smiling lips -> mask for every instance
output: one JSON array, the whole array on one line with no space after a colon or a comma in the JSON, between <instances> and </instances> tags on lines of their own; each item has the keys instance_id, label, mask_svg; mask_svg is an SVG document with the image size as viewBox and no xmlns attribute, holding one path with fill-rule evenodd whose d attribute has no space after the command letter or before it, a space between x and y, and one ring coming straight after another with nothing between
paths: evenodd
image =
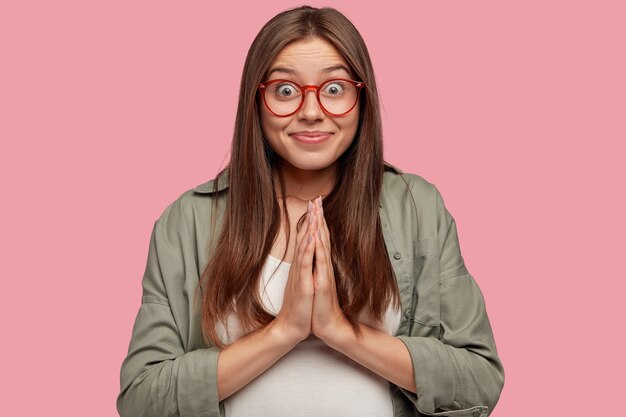
<instances>
[{"instance_id":1,"label":"smiling lips","mask_svg":"<svg viewBox=\"0 0 626 417\"><path fill-rule=\"evenodd\" d=\"M303 131L301 132L297 132L290 134L294 139L300 142L308 144L317 144L323 142L329 138L333 134L328 132L312 131L311 132L307 131Z\"/></svg>"}]
</instances>

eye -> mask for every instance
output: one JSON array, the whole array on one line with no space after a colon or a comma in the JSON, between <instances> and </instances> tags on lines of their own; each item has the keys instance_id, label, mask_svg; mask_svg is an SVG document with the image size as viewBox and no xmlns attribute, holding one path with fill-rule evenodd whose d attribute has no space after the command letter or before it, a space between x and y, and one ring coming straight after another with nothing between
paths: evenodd
<instances>
[{"instance_id":1,"label":"eye","mask_svg":"<svg viewBox=\"0 0 626 417\"><path fill-rule=\"evenodd\" d=\"M343 94L345 90L345 83L341 81L336 80L330 82L324 86L322 93L326 95L334 96L338 96Z\"/></svg>"},{"instance_id":2,"label":"eye","mask_svg":"<svg viewBox=\"0 0 626 417\"><path fill-rule=\"evenodd\" d=\"M280 82L282 83L277 83L277 84L274 89L274 94L275 94L282 97L290 97L296 95L298 95L298 88L294 85L290 83L284 82Z\"/></svg>"}]
</instances>

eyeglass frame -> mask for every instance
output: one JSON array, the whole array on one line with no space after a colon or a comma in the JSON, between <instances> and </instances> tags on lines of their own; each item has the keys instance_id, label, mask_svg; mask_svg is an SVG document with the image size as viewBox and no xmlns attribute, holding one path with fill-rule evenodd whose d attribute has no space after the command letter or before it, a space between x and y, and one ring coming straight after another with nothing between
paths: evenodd
<instances>
[{"instance_id":1,"label":"eyeglass frame","mask_svg":"<svg viewBox=\"0 0 626 417\"><path fill-rule=\"evenodd\" d=\"M307 90L313 90L316 94L317 101L321 108L326 114L334 117L338 116L342 116L353 110L359 100L361 89L366 86L364 82L341 78L335 78L325 81L319 85L306 85L302 86L293 80L283 79L275 79L260 83L257 89L261 92L261 96L266 107L271 113L278 117L288 117L298 112L302 108ZM330 112L322 105L320 98L320 93L321 87L333 81L344 81L349 83L358 89L357 90L356 99L352 107L345 112L338 114ZM270 85L281 81L291 83L298 87L302 93L300 103L297 108L297 109L290 113L285 115L278 114L273 111L268 104L265 97L265 89Z\"/></svg>"}]
</instances>

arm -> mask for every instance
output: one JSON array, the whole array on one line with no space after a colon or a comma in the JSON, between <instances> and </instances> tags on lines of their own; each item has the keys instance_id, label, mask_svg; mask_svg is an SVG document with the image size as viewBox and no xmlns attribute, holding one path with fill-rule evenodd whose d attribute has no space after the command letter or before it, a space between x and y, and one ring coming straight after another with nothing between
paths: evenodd
<instances>
[{"instance_id":1,"label":"arm","mask_svg":"<svg viewBox=\"0 0 626 417\"><path fill-rule=\"evenodd\" d=\"M504 371L497 352L483 297L478 285L465 266L460 250L455 221L445 206L439 191L433 186L436 199L439 279L440 309L440 334L438 338L413 336L397 336L406 345L412 360L417 394L401 388L402 392L412 401L415 407L423 412L433 413L445 410L473 410L476 415L483 417L488 415L496 405L504 384Z\"/></svg>"},{"instance_id":2,"label":"arm","mask_svg":"<svg viewBox=\"0 0 626 417\"><path fill-rule=\"evenodd\" d=\"M127 356L122 363L120 379L120 391L116 402L118 413L123 417L189 416L220 417L217 389L217 366L219 349L213 347L185 352L178 326L174 318L164 280L166 273L183 268L181 251L173 249L174 244L170 240L168 229L175 234L180 223L171 221L175 218L169 209L167 214L156 222L151 235L146 268L142 282L143 291L142 302L135 320ZM182 271L177 279L185 279ZM169 226L163 222L164 217L168 219Z\"/></svg>"},{"instance_id":3,"label":"arm","mask_svg":"<svg viewBox=\"0 0 626 417\"><path fill-rule=\"evenodd\" d=\"M179 315L175 321L173 299L184 297L181 281L185 281L186 261L184 252L194 252L186 248L190 240L180 205L175 204L166 210L164 214L155 224L151 235L146 269L142 281L143 292L142 303L137 314L127 355L122 364L121 371L120 392L117 398L117 409L121 417L175 416L188 417L220 417L220 401L238 390L268 368L297 343L272 323L239 339L221 351L214 346L188 351L182 343L188 337L178 329L187 325Z\"/></svg>"},{"instance_id":4,"label":"arm","mask_svg":"<svg viewBox=\"0 0 626 417\"><path fill-rule=\"evenodd\" d=\"M359 327L362 333L361 338L356 335L348 323L344 323L344 330L335 332L341 339L333 342L329 339L329 346L342 353L358 363L398 386L415 393L416 390L410 353L404 343L396 337L359 322Z\"/></svg>"},{"instance_id":5,"label":"arm","mask_svg":"<svg viewBox=\"0 0 626 417\"><path fill-rule=\"evenodd\" d=\"M277 327L275 319L267 326L250 333L238 339L220 352L218 363L218 389L220 401L231 395L246 385L266 370L295 346L298 342L290 338Z\"/></svg>"},{"instance_id":6,"label":"arm","mask_svg":"<svg viewBox=\"0 0 626 417\"><path fill-rule=\"evenodd\" d=\"M312 264L315 245L305 237L314 231L315 223L309 220L308 227L302 227L297 236L297 246L291 266L280 312L265 328L250 333L224 349L220 355L218 366L219 398L224 398L235 392L258 376L301 341L310 335L311 310L313 299ZM313 205L309 203L309 211ZM304 329L300 326L305 325Z\"/></svg>"},{"instance_id":7,"label":"arm","mask_svg":"<svg viewBox=\"0 0 626 417\"><path fill-rule=\"evenodd\" d=\"M313 309L313 332L330 347L342 353L358 363L397 385L416 392L410 356L404 344L398 339L384 332L362 323L357 323L361 333L360 338L354 331L342 312L337 299L334 273L330 259L330 234L321 207L316 213L315 223L319 228L320 234L315 234L316 249L316 271L314 277L315 293ZM321 198L316 200L317 208L321 203Z\"/></svg>"},{"instance_id":8,"label":"arm","mask_svg":"<svg viewBox=\"0 0 626 417\"><path fill-rule=\"evenodd\" d=\"M504 381L503 369L497 354L481 291L465 266L460 252L454 219L445 208L440 193L435 189L437 204L437 230L439 246L438 272L439 303L441 318L441 334L440 338L402 335L395 337L360 323L363 335L359 338L346 323L340 331L333 332L336 336L328 342L330 346L398 386L402 392L420 413L428 415L445 415L448 410L464 410L466 415L486 417L497 403Z\"/></svg>"},{"instance_id":9,"label":"arm","mask_svg":"<svg viewBox=\"0 0 626 417\"><path fill-rule=\"evenodd\" d=\"M471 275L466 274L450 278L440 283L441 297L441 330L443 334L439 339L430 337L398 336L410 352L417 389L417 394L409 392L401 387L401 391L411 400L416 408L431 413L443 410L454 410L478 407L482 417L487 416L494 408L499 398L504 382L504 372L496 350L480 290Z\"/></svg>"}]
</instances>

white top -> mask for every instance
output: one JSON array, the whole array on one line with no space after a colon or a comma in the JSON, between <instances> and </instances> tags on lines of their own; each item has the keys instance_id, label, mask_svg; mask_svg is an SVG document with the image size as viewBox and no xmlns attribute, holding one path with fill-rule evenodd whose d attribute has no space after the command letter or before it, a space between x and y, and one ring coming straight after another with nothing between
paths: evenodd
<instances>
[{"instance_id":1,"label":"white top","mask_svg":"<svg viewBox=\"0 0 626 417\"><path fill-rule=\"evenodd\" d=\"M361 417L393 417L393 410L388 381L339 352L329 347L320 339L312 335L297 345L264 372L245 386L224 400L226 417L318 417L322 416ZM270 255L264 266L259 288L265 308L274 314L278 313L282 306L284 292L291 264L285 263ZM400 320L400 311L393 311L391 305L385 316L382 328L361 316L361 322L380 329L391 335L396 333ZM244 335L238 321L231 313L227 323L228 331L226 334L222 325L218 325L218 333L223 341L231 343Z\"/></svg>"}]
</instances>

